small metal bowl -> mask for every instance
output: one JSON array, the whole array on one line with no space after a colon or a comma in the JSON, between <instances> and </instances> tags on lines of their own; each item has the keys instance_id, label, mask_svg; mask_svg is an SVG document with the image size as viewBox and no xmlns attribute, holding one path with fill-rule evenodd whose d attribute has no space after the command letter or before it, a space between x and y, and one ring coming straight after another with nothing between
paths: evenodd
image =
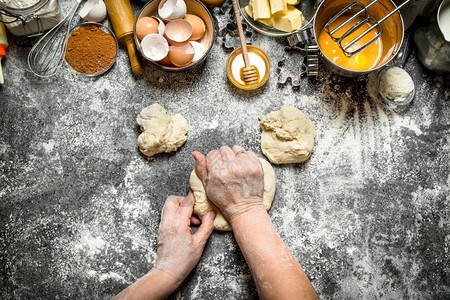
<instances>
[{"instance_id":1,"label":"small metal bowl","mask_svg":"<svg viewBox=\"0 0 450 300\"><path fill-rule=\"evenodd\" d=\"M265 35L273 37L286 37L291 35L296 31L290 32L280 31L280 30L270 27L260 22L254 20L246 12L245 8L250 2L250 0L238 0L238 4L240 12L243 17L248 24L257 31ZM299 4L293 6L301 11L305 19L303 20L302 25L298 31L300 31L304 29L310 24L314 17L317 9L316 0L301 0Z\"/></svg>"},{"instance_id":2,"label":"small metal bowl","mask_svg":"<svg viewBox=\"0 0 450 300\"><path fill-rule=\"evenodd\" d=\"M85 22L78 24L71 29L70 32L68 39L74 31L82 27L91 26L95 26L104 32L110 35L114 38L115 44L115 49L116 49L114 58L110 64L110 65L103 69L95 73L88 73L78 70L73 66L71 64L67 59L66 57L66 53L64 53L64 59L68 65L75 73L83 75L89 77L93 77L101 75L105 73L111 69L115 62L117 58L117 53L119 48L117 39L114 33L107 27L102 24L94 22ZM68 40L67 42L66 40L66 46L67 44Z\"/></svg>"},{"instance_id":3,"label":"small metal bowl","mask_svg":"<svg viewBox=\"0 0 450 300\"><path fill-rule=\"evenodd\" d=\"M406 108L406 106L410 104L414 98L415 96L415 86L414 88L408 95L400 100L398 99L394 99L384 94L381 88L380 83L382 78L386 71L396 66L389 66L380 70L377 75L377 89L379 94L386 105L391 108L394 109L400 110Z\"/></svg>"}]
</instances>

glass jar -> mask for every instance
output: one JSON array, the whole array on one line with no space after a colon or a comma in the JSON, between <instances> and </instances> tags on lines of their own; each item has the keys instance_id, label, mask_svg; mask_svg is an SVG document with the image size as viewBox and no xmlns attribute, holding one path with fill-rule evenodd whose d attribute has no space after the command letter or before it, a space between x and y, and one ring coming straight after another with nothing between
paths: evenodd
<instances>
[{"instance_id":1,"label":"glass jar","mask_svg":"<svg viewBox=\"0 0 450 300\"><path fill-rule=\"evenodd\" d=\"M432 16L428 23L423 24L416 29L414 36L414 40L417 47L416 53L418 58L427 69L440 73L450 72L450 32L449 28L450 20L450 0L443 0L437 13Z\"/></svg>"},{"instance_id":2,"label":"glass jar","mask_svg":"<svg viewBox=\"0 0 450 300\"><path fill-rule=\"evenodd\" d=\"M0 0L0 8L3 10L1 16L8 30L13 34L17 36L33 36L40 35L45 31L55 26L62 19L63 15L57 0Z\"/></svg>"}]
</instances>

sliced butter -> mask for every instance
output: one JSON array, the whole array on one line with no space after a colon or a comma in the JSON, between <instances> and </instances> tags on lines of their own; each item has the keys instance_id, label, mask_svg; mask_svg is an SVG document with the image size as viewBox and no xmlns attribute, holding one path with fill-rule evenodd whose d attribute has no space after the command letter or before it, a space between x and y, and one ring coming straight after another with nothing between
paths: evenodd
<instances>
[{"instance_id":1,"label":"sliced butter","mask_svg":"<svg viewBox=\"0 0 450 300\"><path fill-rule=\"evenodd\" d=\"M246 13L247 13L249 17L253 19L253 9L251 4L247 5L245 8L244 7ZM249 2L251 3L251 1Z\"/></svg>"},{"instance_id":2,"label":"sliced butter","mask_svg":"<svg viewBox=\"0 0 450 300\"><path fill-rule=\"evenodd\" d=\"M270 27L273 27L273 17L266 19L259 19L258 22L260 22Z\"/></svg>"},{"instance_id":3,"label":"sliced butter","mask_svg":"<svg viewBox=\"0 0 450 300\"><path fill-rule=\"evenodd\" d=\"M287 5L286 0L269 0L270 4L271 13L272 15L278 13L278 12L287 10Z\"/></svg>"},{"instance_id":4,"label":"sliced butter","mask_svg":"<svg viewBox=\"0 0 450 300\"><path fill-rule=\"evenodd\" d=\"M300 0L286 0L286 3L290 5L296 5L300 3Z\"/></svg>"},{"instance_id":5,"label":"sliced butter","mask_svg":"<svg viewBox=\"0 0 450 300\"><path fill-rule=\"evenodd\" d=\"M256 20L263 19L267 19L271 17L271 14L270 5L268 0L253 0L252 7L253 19Z\"/></svg>"}]
</instances>

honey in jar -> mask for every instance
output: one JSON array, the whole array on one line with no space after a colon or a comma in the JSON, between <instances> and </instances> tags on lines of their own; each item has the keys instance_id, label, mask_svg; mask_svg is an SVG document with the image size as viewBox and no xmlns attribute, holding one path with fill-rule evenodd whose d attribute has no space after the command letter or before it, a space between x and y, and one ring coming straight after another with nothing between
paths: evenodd
<instances>
[{"instance_id":1,"label":"honey in jar","mask_svg":"<svg viewBox=\"0 0 450 300\"><path fill-rule=\"evenodd\" d=\"M348 69L358 71L366 71L376 67L381 58L382 50L382 44L380 36L377 39L365 49L351 57L347 57L339 46L337 42L333 41L330 35L323 29L319 32L318 42L324 55L338 66ZM354 51L370 41L377 35L377 29L371 31L346 50L350 52ZM357 37L369 28L370 28L370 24L366 23L343 40L342 46L344 46ZM333 35L338 38L347 31L351 29L355 24L363 19L362 17L358 17L347 24ZM335 29L340 24L348 20L350 16L344 15L336 19L330 26L330 31Z\"/></svg>"}]
</instances>

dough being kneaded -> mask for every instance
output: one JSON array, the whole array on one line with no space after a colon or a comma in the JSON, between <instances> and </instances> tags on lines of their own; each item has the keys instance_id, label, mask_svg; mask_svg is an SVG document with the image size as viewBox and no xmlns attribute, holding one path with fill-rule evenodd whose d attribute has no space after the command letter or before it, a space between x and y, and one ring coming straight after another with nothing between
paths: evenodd
<instances>
[{"instance_id":1,"label":"dough being kneaded","mask_svg":"<svg viewBox=\"0 0 450 300\"><path fill-rule=\"evenodd\" d=\"M138 145L141 152L145 155L151 157L156 154L165 152L168 153L176 150L184 144L187 139L188 123L186 119L180 114L168 115L166 110L162 106L156 103L143 109L137 117L137 122L143 132L138 136Z\"/></svg>"},{"instance_id":2,"label":"dough being kneaded","mask_svg":"<svg viewBox=\"0 0 450 300\"><path fill-rule=\"evenodd\" d=\"M312 153L315 141L315 131L313 122L300 110L294 107L286 106L277 111L270 112L269 114L261 116L259 124L262 128L261 143L261 150L272 163L279 164L300 163L308 160Z\"/></svg>"},{"instance_id":3,"label":"dough being kneaded","mask_svg":"<svg viewBox=\"0 0 450 300\"><path fill-rule=\"evenodd\" d=\"M230 231L232 230L231 226L217 207L208 199L203 184L194 169L191 173L189 182L190 186L194 193L195 198L194 213L198 215L202 219L203 217L208 211L215 210L216 216L213 224L216 230L225 231ZM265 160L260 158L264 174L264 182L263 205L268 212L272 204L276 188L276 176L272 166Z\"/></svg>"}]
</instances>

